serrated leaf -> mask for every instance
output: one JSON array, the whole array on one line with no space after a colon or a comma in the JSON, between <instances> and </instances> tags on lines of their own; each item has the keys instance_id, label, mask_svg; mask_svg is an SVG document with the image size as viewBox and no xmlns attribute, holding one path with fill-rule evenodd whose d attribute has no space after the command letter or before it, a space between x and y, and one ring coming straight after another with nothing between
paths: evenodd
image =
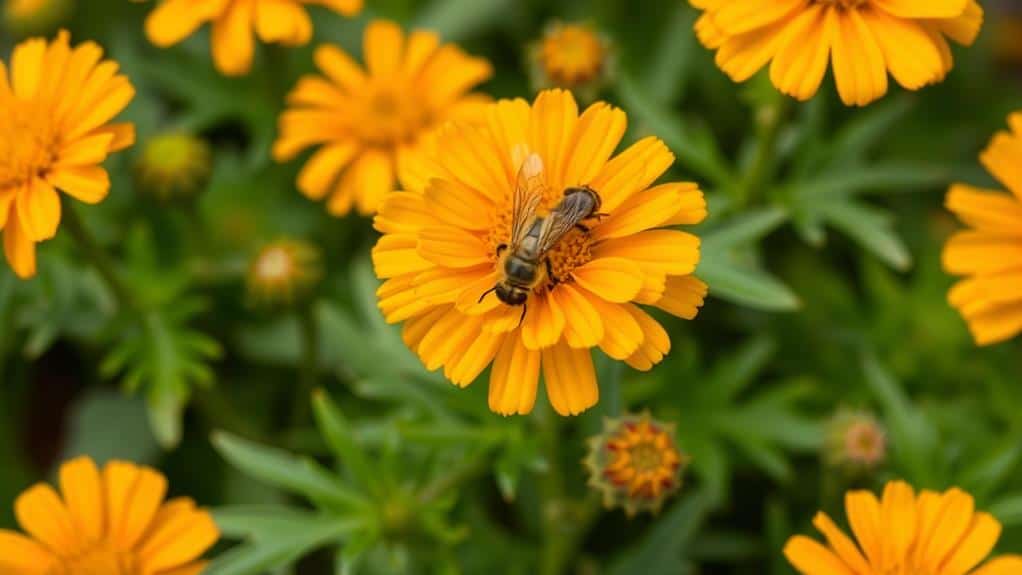
<instances>
[{"instance_id":1,"label":"serrated leaf","mask_svg":"<svg viewBox=\"0 0 1022 575\"><path fill-rule=\"evenodd\" d=\"M367 503L366 499L360 494L344 484L335 476L311 459L297 456L285 451L251 442L224 432L216 432L212 438L212 443L219 453L235 467L247 475L289 492L304 495L314 502L319 502L343 508L363 508Z\"/></svg>"},{"instance_id":2,"label":"serrated leaf","mask_svg":"<svg viewBox=\"0 0 1022 575\"><path fill-rule=\"evenodd\" d=\"M710 295L730 301L734 303L766 311L785 312L797 310L801 305L799 298L788 286L773 276L763 271L749 267L744 267L724 261L717 261L704 255L695 274L710 286Z\"/></svg>"},{"instance_id":3,"label":"serrated leaf","mask_svg":"<svg viewBox=\"0 0 1022 575\"><path fill-rule=\"evenodd\" d=\"M356 440L354 431L341 410L331 399L325 391L320 389L315 391L312 398L314 416L318 427L323 437L355 482L364 487L371 488L375 485L374 478L376 474L366 454Z\"/></svg>"},{"instance_id":4,"label":"serrated leaf","mask_svg":"<svg viewBox=\"0 0 1022 575\"><path fill-rule=\"evenodd\" d=\"M292 519L290 529L277 535L257 542L244 544L221 555L203 571L203 575L261 575L269 570L275 569L291 563L315 548L330 542L338 541L358 527L359 523L331 517L312 517L301 520Z\"/></svg>"},{"instance_id":5,"label":"serrated leaf","mask_svg":"<svg viewBox=\"0 0 1022 575\"><path fill-rule=\"evenodd\" d=\"M895 233L889 217L878 209L850 202L827 202L819 208L829 222L871 253L875 255L888 265L903 272L912 266L912 257L902 241Z\"/></svg>"}]
</instances>

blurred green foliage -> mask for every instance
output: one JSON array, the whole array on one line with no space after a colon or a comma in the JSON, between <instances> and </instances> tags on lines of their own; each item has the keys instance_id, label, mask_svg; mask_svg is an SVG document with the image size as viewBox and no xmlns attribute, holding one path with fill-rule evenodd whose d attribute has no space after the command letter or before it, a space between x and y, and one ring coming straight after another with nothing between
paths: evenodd
<instances>
[{"instance_id":1,"label":"blurred green foliage","mask_svg":"<svg viewBox=\"0 0 1022 575\"><path fill-rule=\"evenodd\" d=\"M125 118L137 124L140 141L171 130L200 134L214 146L212 183L196 201L165 205L132 189L133 150L108 161L114 184L108 202L75 210L133 296L126 310L67 230L40 248L40 276L24 283L0 269L0 522L12 526L11 500L32 481L47 477L58 460L83 453L158 465L170 475L172 488L213 508L227 540L209 574L300 573L780 574L791 573L778 552L788 535L807 531L815 509L840 513L842 491L901 476L920 487L962 486L1005 524L1004 549L1022 548L1022 349L1017 341L979 350L944 298L952 281L939 268L940 245L956 225L940 204L950 181L990 184L975 156L1011 110L1022 107L1022 67L995 62L988 32L974 48L956 51L957 65L947 82L919 93L895 93L864 111L841 108L829 84L804 106L780 97L762 77L738 87L718 71L691 31L696 14L680 1L563 0L369 0L366 13L350 21L314 7L317 42L334 42L357 54L364 23L378 15L433 29L495 63L496 76L485 89L498 96L528 96L526 48L553 19L590 21L613 41L618 65L602 96L629 112L631 140L650 133L663 137L679 159L670 176L700 182L709 197L711 217L700 229L704 258L697 273L711 285L711 298L695 323L662 317L675 347L664 363L646 375L599 357L601 403L578 419L559 419L541 399L533 416L502 419L487 410L485 382L461 391L425 370L378 314L368 250L376 237L368 221L353 216L335 220L293 190L299 162L275 166L268 156L284 92L311 66L311 46L290 50L263 47L251 76L226 80L211 68L206 31L169 51L155 49L144 40L141 24L149 6L114 0L80 1L68 25L76 39L93 38L105 46L139 89ZM683 492L658 516L627 520L620 511L604 512L586 488L581 463L585 438L599 430L601 417L645 409L677 425L679 446L693 458ZM243 285L247 264L260 245L283 236L313 241L326 253L327 278L307 310L269 312L246 305ZM888 430L889 458L875 474L851 478L820 463L824 423L842 405L874 411ZM2 31L0 53L7 55L17 38ZM303 368L318 387L299 383Z\"/></svg>"}]
</instances>

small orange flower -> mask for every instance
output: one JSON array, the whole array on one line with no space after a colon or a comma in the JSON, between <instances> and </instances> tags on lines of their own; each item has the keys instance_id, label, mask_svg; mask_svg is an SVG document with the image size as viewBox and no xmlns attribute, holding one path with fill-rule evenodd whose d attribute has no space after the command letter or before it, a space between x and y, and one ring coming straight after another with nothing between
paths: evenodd
<instances>
[{"instance_id":1,"label":"small orange flower","mask_svg":"<svg viewBox=\"0 0 1022 575\"><path fill-rule=\"evenodd\" d=\"M943 253L944 268L950 274L965 276L949 292L949 301L965 318L978 345L986 345L1004 341L1022 332L1022 168L1022 111L1009 118L1011 130L998 133L980 157L984 167L1012 193L1008 194L961 184L952 186L946 197L946 206L971 228L957 233L948 240Z\"/></svg>"},{"instance_id":2,"label":"small orange flower","mask_svg":"<svg viewBox=\"0 0 1022 575\"><path fill-rule=\"evenodd\" d=\"M850 472L868 471L880 465L885 460L887 449L887 441L884 429L876 419L869 413L844 409L834 415L828 426L826 440L824 444L824 459L829 465L842 468Z\"/></svg>"},{"instance_id":3,"label":"small orange flower","mask_svg":"<svg viewBox=\"0 0 1022 575\"><path fill-rule=\"evenodd\" d=\"M316 246L305 242L293 240L278 240L263 247L250 264L247 280L248 293L254 303L269 305L288 305L307 293L322 277L322 270L320 254Z\"/></svg>"},{"instance_id":4,"label":"small orange flower","mask_svg":"<svg viewBox=\"0 0 1022 575\"><path fill-rule=\"evenodd\" d=\"M28 536L0 529L0 573L7 575L198 575L207 564L199 559L219 538L219 531L210 514L185 497L164 502L168 487L165 477L155 470L120 461L111 461L101 472L90 458L82 457L63 464L60 469L59 482L62 494L45 484L37 484L26 491L14 502L17 520Z\"/></svg>"},{"instance_id":5,"label":"small orange flower","mask_svg":"<svg viewBox=\"0 0 1022 575\"><path fill-rule=\"evenodd\" d=\"M990 513L976 512L973 497L957 488L941 493L924 490L917 496L912 487L902 481L892 481L886 485L881 501L868 491L851 491L846 494L845 506L855 539L850 538L824 513L818 513L812 523L826 538L827 546L801 535L790 538L784 549L784 555L802 575L1017 575L1022 572L1022 556L1010 555L996 558L977 568L993 549L1001 533L1001 525Z\"/></svg>"},{"instance_id":6,"label":"small orange flower","mask_svg":"<svg viewBox=\"0 0 1022 575\"><path fill-rule=\"evenodd\" d=\"M539 67L544 87L560 87L572 89L599 80L606 69L608 58L607 44L592 26L585 24L572 24L554 23L547 31L537 46L534 57Z\"/></svg>"},{"instance_id":7,"label":"small orange flower","mask_svg":"<svg viewBox=\"0 0 1022 575\"><path fill-rule=\"evenodd\" d=\"M61 218L61 203L58 190L86 203L94 204L104 200L111 186L108 172L100 166L108 155L132 145L135 137L133 124L107 124L126 108L135 95L134 88L125 76L117 74L118 64L112 61L101 61L102 49L94 43L87 42L71 48L69 33L62 31L52 43L40 38L30 39L16 46L11 60L10 75L4 62L0 60L0 228L4 233L4 249L8 262L19 277L28 278L36 273L35 244L55 237Z\"/></svg>"},{"instance_id":8,"label":"small orange flower","mask_svg":"<svg viewBox=\"0 0 1022 575\"><path fill-rule=\"evenodd\" d=\"M605 420L603 433L589 440L589 454L585 462L590 472L589 485L602 492L605 506L610 507L621 506L630 517L638 511L658 511L665 499L680 488L682 471L687 458L681 454L675 445L673 425L652 421L648 413L638 416L626 416L619 420Z\"/></svg>"},{"instance_id":9,"label":"small orange flower","mask_svg":"<svg viewBox=\"0 0 1022 575\"><path fill-rule=\"evenodd\" d=\"M305 76L287 98L291 107L280 115L278 137L272 152L278 162L288 161L310 146L323 145L306 163L297 180L298 190L314 201L329 197L327 208L332 215L345 215L355 206L361 215L373 214L384 195L393 191L396 178L405 178L410 167L421 163L428 140L426 135L449 120L478 119L489 97L468 91L491 76L492 68L486 60L469 56L453 44L442 44L435 32L413 31L406 37L397 23L375 20L365 30L363 49L366 67L365 71L341 49L331 45L320 46L315 53L316 63L325 76Z\"/></svg>"},{"instance_id":10,"label":"small orange flower","mask_svg":"<svg viewBox=\"0 0 1022 575\"><path fill-rule=\"evenodd\" d=\"M362 9L363 0L164 0L151 13L145 23L146 34L152 43L161 47L169 47L182 41L207 22L212 24L212 54L215 65L223 74L233 76L247 74L251 68L254 52L253 33L265 42L293 46L306 45L312 37L313 23L305 7L311 5L321 5L348 16L356 14Z\"/></svg>"}]
</instances>

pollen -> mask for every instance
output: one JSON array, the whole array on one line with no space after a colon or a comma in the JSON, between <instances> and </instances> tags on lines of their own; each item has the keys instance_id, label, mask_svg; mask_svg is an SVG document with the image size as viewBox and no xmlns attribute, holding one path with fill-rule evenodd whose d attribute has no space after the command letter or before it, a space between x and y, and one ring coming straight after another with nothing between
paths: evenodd
<instances>
[{"instance_id":1,"label":"pollen","mask_svg":"<svg viewBox=\"0 0 1022 575\"><path fill-rule=\"evenodd\" d=\"M37 178L44 178L57 159L60 148L60 133L52 119L49 107L33 101L25 101L13 98L0 107L0 192L12 188L18 188Z\"/></svg>"}]
</instances>

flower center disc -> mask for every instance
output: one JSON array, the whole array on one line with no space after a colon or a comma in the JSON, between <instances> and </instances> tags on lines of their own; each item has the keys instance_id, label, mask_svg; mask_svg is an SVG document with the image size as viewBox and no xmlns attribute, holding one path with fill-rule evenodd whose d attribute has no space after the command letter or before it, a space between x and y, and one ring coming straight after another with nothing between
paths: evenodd
<instances>
[{"instance_id":1,"label":"flower center disc","mask_svg":"<svg viewBox=\"0 0 1022 575\"><path fill-rule=\"evenodd\" d=\"M380 145L392 145L410 141L428 122L427 114L415 101L411 88L406 86L404 82L395 81L381 82L368 91L359 105L361 112L355 116L358 120L355 125L364 140Z\"/></svg>"},{"instance_id":2,"label":"flower center disc","mask_svg":"<svg viewBox=\"0 0 1022 575\"><path fill-rule=\"evenodd\" d=\"M139 573L135 559L131 553L120 553L103 548L98 548L90 550L75 558L66 560L65 567L67 575L135 575Z\"/></svg>"},{"instance_id":3,"label":"flower center disc","mask_svg":"<svg viewBox=\"0 0 1022 575\"><path fill-rule=\"evenodd\" d=\"M56 151L59 146L59 135L51 118L51 111L48 106L43 106L33 102L25 102L15 98L10 98L5 102L0 102L0 190L21 186L38 177L43 177L56 160Z\"/></svg>"}]
</instances>

